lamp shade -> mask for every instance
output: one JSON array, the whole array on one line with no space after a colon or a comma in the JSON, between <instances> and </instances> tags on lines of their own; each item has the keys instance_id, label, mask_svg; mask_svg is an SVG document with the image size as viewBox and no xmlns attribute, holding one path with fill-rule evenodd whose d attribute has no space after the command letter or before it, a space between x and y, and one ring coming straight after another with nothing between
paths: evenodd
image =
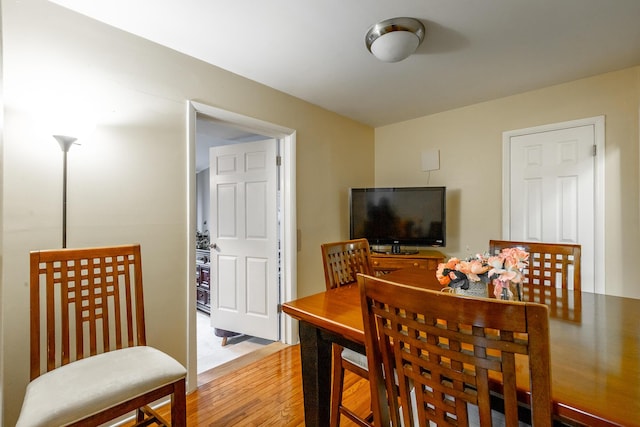
<instances>
[{"instance_id":1,"label":"lamp shade","mask_svg":"<svg viewBox=\"0 0 640 427\"><path fill-rule=\"evenodd\" d=\"M365 38L365 42L369 51L380 60L386 62L397 62L407 58L414 53L424 38L425 31L424 26L420 21L412 18L393 18L378 23L372 26L368 31Z\"/></svg>"},{"instance_id":2,"label":"lamp shade","mask_svg":"<svg viewBox=\"0 0 640 427\"><path fill-rule=\"evenodd\" d=\"M74 144L77 139L77 138L69 136L63 135L53 135L53 137L59 144L63 152L68 152L72 144Z\"/></svg>"}]
</instances>

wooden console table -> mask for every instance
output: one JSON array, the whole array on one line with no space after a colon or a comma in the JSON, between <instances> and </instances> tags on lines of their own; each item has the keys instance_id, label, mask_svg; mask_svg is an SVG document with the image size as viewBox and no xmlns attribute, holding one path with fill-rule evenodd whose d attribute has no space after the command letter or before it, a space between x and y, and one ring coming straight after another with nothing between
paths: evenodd
<instances>
[{"instance_id":1,"label":"wooden console table","mask_svg":"<svg viewBox=\"0 0 640 427\"><path fill-rule=\"evenodd\" d=\"M435 274L439 264L444 262L444 255L438 251L432 250L425 250L415 254L404 255L398 254L389 254L372 252L371 257L372 266L374 271L377 276L401 269L405 269L415 267L427 270L424 275L433 278L433 286L438 284Z\"/></svg>"}]
</instances>

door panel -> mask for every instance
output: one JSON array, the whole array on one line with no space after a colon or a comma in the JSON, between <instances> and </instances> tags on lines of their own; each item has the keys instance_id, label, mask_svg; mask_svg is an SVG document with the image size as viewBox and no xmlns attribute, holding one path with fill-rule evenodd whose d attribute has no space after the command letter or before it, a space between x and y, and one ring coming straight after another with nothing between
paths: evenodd
<instances>
[{"instance_id":1,"label":"door panel","mask_svg":"<svg viewBox=\"0 0 640 427\"><path fill-rule=\"evenodd\" d=\"M247 239L267 239L268 233L266 221L268 220L267 209L267 202L266 198L268 194L265 182L256 182L252 183L247 183L246 188L247 196L246 200L247 224Z\"/></svg>"},{"instance_id":2,"label":"door panel","mask_svg":"<svg viewBox=\"0 0 640 427\"><path fill-rule=\"evenodd\" d=\"M524 232L525 240L542 241L542 228L543 214L542 209L543 205L542 200L542 179L528 179L523 182L525 201L526 199L525 210L528 215L516 215L515 219L516 223L511 222L515 230L520 228L519 220L522 220L525 226Z\"/></svg>"},{"instance_id":3,"label":"door panel","mask_svg":"<svg viewBox=\"0 0 640 427\"><path fill-rule=\"evenodd\" d=\"M578 212L578 179L575 175L570 177L560 178L558 181L559 192L558 197L560 206L559 213L560 219L558 225L559 226L558 235L561 242L578 242L578 223L579 219Z\"/></svg>"},{"instance_id":4,"label":"door panel","mask_svg":"<svg viewBox=\"0 0 640 427\"><path fill-rule=\"evenodd\" d=\"M222 185L222 184L217 188L218 202L218 207L215 211L211 210L211 212L216 212L219 220L217 222L218 227L217 234L219 238L237 238L237 229L236 218L238 217L238 213L236 210L237 205L236 186L232 184ZM211 223L215 223L213 220Z\"/></svg>"},{"instance_id":5,"label":"door panel","mask_svg":"<svg viewBox=\"0 0 640 427\"><path fill-rule=\"evenodd\" d=\"M268 288L268 261L264 259L251 258L247 260L247 285L248 289L247 296L247 312L251 314L266 317L268 314L268 308L266 304L268 300L268 296L266 292Z\"/></svg>"},{"instance_id":6,"label":"door panel","mask_svg":"<svg viewBox=\"0 0 640 427\"><path fill-rule=\"evenodd\" d=\"M227 310L237 312L238 308L237 297L238 293L237 286L238 281L237 276L238 267L237 256L219 255L215 264L217 273L212 276L215 278L212 283L225 283L224 292L218 292L219 286L214 286L215 303L215 310ZM213 320L213 312L212 317Z\"/></svg>"}]
</instances>

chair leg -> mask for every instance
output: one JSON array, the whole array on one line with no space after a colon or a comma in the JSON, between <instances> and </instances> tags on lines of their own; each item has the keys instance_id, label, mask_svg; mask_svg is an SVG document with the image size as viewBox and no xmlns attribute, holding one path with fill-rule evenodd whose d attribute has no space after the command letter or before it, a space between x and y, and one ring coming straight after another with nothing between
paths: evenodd
<instances>
[{"instance_id":1,"label":"chair leg","mask_svg":"<svg viewBox=\"0 0 640 427\"><path fill-rule=\"evenodd\" d=\"M332 348L332 384L330 410L330 427L339 427L340 423L340 406L342 401L342 397L344 377L344 370L342 366L342 347L334 344Z\"/></svg>"},{"instance_id":2,"label":"chair leg","mask_svg":"<svg viewBox=\"0 0 640 427\"><path fill-rule=\"evenodd\" d=\"M186 427L186 392L185 379L183 379L176 383L174 389L171 400L171 427Z\"/></svg>"},{"instance_id":3,"label":"chair leg","mask_svg":"<svg viewBox=\"0 0 640 427\"><path fill-rule=\"evenodd\" d=\"M141 423L144 419L145 418L145 414L143 410L143 408L138 408L136 411L136 421L137 423Z\"/></svg>"}]
</instances>

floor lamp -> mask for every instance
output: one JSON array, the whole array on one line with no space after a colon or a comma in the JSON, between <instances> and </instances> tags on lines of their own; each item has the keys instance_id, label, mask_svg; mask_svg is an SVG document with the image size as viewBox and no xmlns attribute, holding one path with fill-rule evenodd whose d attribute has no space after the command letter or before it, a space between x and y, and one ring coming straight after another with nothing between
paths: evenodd
<instances>
[{"instance_id":1,"label":"floor lamp","mask_svg":"<svg viewBox=\"0 0 640 427\"><path fill-rule=\"evenodd\" d=\"M58 142L63 152L63 192L62 215L62 248L66 248L66 235L67 213L67 154L70 148L78 138L62 135L52 135Z\"/></svg>"}]
</instances>

